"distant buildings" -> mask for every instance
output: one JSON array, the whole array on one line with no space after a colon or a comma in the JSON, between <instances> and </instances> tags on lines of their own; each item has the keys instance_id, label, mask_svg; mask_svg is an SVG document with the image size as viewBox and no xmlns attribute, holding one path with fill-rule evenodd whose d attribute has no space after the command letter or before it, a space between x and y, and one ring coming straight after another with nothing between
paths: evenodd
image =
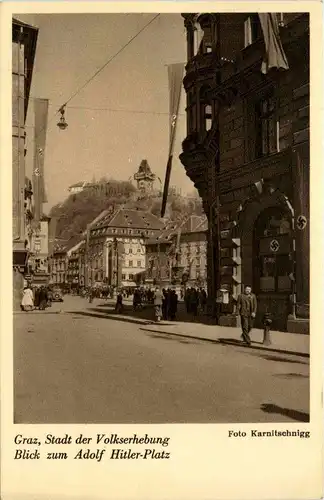
<instances>
[{"instance_id":1,"label":"distant buildings","mask_svg":"<svg viewBox=\"0 0 324 500\"><path fill-rule=\"evenodd\" d=\"M137 210L119 209L112 213L108 213L95 224L92 224L88 231L87 242L87 267L85 279L85 283L92 284L96 282L104 282L109 285L122 286L135 286L139 275L145 270L145 239L158 235L163 227L163 223L157 217L150 213Z\"/></svg>"},{"instance_id":2,"label":"distant buildings","mask_svg":"<svg viewBox=\"0 0 324 500\"><path fill-rule=\"evenodd\" d=\"M88 183L84 181L81 181L69 186L68 191L72 194L76 194L81 192L84 190Z\"/></svg>"},{"instance_id":3,"label":"distant buildings","mask_svg":"<svg viewBox=\"0 0 324 500\"><path fill-rule=\"evenodd\" d=\"M161 182L159 178L153 173L146 159L143 159L141 162L137 171L133 176L133 178L136 182L136 190L143 195L148 195L154 192L154 184L157 180ZM115 180L100 181L96 182L93 180L92 182L80 181L68 187L68 191L72 194L77 194L86 190L109 195L113 194L116 182ZM121 183L120 181L118 187L120 190ZM129 182L132 181L130 177Z\"/></svg>"},{"instance_id":4,"label":"distant buildings","mask_svg":"<svg viewBox=\"0 0 324 500\"><path fill-rule=\"evenodd\" d=\"M67 272L68 268L67 249L65 245L58 245L58 244L54 246L52 254L50 257L49 267L50 279L50 283L54 286L58 286L64 288L67 284Z\"/></svg>"},{"instance_id":5,"label":"distant buildings","mask_svg":"<svg viewBox=\"0 0 324 500\"><path fill-rule=\"evenodd\" d=\"M85 258L85 249L86 243L84 239L67 250L66 255L67 264L66 275L66 283L72 288L76 288L85 286L85 267L86 263Z\"/></svg>"},{"instance_id":6,"label":"distant buildings","mask_svg":"<svg viewBox=\"0 0 324 500\"><path fill-rule=\"evenodd\" d=\"M187 286L207 286L207 220L205 216L200 217L192 215L188 217L185 221L178 225L174 223L169 223L158 237L148 239L145 244L146 248L146 284L152 284L159 283L163 286L169 286L173 284L182 284L186 283Z\"/></svg>"}]
</instances>

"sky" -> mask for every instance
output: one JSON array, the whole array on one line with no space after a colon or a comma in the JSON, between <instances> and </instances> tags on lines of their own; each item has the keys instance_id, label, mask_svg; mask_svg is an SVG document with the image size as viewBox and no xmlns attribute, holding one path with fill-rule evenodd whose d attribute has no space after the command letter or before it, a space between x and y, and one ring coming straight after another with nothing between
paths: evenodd
<instances>
[{"instance_id":1,"label":"sky","mask_svg":"<svg viewBox=\"0 0 324 500\"><path fill-rule=\"evenodd\" d=\"M181 14L162 14L77 95L69 103L66 110L67 130L61 131L56 125L59 119L58 110L99 68L153 18L155 14L38 14L18 15L13 16L39 28L39 32L26 126L27 138L27 175L31 177L33 169L33 98L49 98L48 127L45 154L45 179L48 202L45 209L65 199L70 185L81 180L87 181L98 180L103 176L127 181L136 171L142 159L147 159L153 172L164 181L169 143L169 97L167 65L186 61L186 35ZM183 89L176 136L171 184L181 188L183 193L191 192L195 189L178 157L181 152L181 143L186 134L185 94Z\"/></svg>"}]
</instances>

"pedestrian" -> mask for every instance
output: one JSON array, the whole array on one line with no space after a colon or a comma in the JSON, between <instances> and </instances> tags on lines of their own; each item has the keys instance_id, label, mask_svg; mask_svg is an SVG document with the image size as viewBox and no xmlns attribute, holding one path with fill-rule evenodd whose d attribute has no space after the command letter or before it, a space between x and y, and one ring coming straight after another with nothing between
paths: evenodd
<instances>
[{"instance_id":1,"label":"pedestrian","mask_svg":"<svg viewBox=\"0 0 324 500\"><path fill-rule=\"evenodd\" d=\"M192 288L190 296L190 312L192 313L194 317L197 317L198 311L198 309L199 299L197 290L194 288Z\"/></svg>"},{"instance_id":2,"label":"pedestrian","mask_svg":"<svg viewBox=\"0 0 324 500\"><path fill-rule=\"evenodd\" d=\"M170 319L174 321L176 318L178 302L178 297L176 292L173 288L173 290L171 290L170 299Z\"/></svg>"},{"instance_id":3,"label":"pedestrian","mask_svg":"<svg viewBox=\"0 0 324 500\"><path fill-rule=\"evenodd\" d=\"M257 308L257 301L256 297L252 292L251 286L246 286L244 291L245 292L239 295L237 305L237 314L239 314L241 318L242 337L244 342L249 345L251 344L250 333L253 327L254 317L255 319Z\"/></svg>"},{"instance_id":4,"label":"pedestrian","mask_svg":"<svg viewBox=\"0 0 324 500\"><path fill-rule=\"evenodd\" d=\"M158 323L161 319L162 313L162 293L159 287L156 287L154 297L155 318Z\"/></svg>"},{"instance_id":5,"label":"pedestrian","mask_svg":"<svg viewBox=\"0 0 324 500\"><path fill-rule=\"evenodd\" d=\"M117 293L117 298L115 308L115 310L117 313L121 313L123 310L123 296L122 291L119 290Z\"/></svg>"},{"instance_id":6,"label":"pedestrian","mask_svg":"<svg viewBox=\"0 0 324 500\"><path fill-rule=\"evenodd\" d=\"M44 311L47 305L48 298L47 291L44 286L41 286L39 294L39 309Z\"/></svg>"},{"instance_id":7,"label":"pedestrian","mask_svg":"<svg viewBox=\"0 0 324 500\"><path fill-rule=\"evenodd\" d=\"M189 288L187 288L185 292L184 299L185 304L187 313L190 313L191 299L191 289Z\"/></svg>"},{"instance_id":8,"label":"pedestrian","mask_svg":"<svg viewBox=\"0 0 324 500\"><path fill-rule=\"evenodd\" d=\"M36 286L34 290L34 308L38 308L40 303L40 290L38 286Z\"/></svg>"},{"instance_id":9,"label":"pedestrian","mask_svg":"<svg viewBox=\"0 0 324 500\"><path fill-rule=\"evenodd\" d=\"M28 311L32 311L34 308L34 297L33 292L29 284L27 284L23 291L22 301L21 302L21 306L22 310L28 312Z\"/></svg>"},{"instance_id":10,"label":"pedestrian","mask_svg":"<svg viewBox=\"0 0 324 500\"><path fill-rule=\"evenodd\" d=\"M166 289L163 288L162 291L162 317L165 321L167 318L167 293Z\"/></svg>"}]
</instances>

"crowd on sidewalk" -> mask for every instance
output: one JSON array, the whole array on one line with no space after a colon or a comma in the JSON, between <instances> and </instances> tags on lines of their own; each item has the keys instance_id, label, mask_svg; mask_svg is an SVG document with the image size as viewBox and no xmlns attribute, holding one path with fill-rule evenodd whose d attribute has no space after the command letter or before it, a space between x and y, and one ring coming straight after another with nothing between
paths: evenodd
<instances>
[{"instance_id":1,"label":"crowd on sidewalk","mask_svg":"<svg viewBox=\"0 0 324 500\"><path fill-rule=\"evenodd\" d=\"M44 310L48 307L50 307L52 302L52 292L45 286L33 287L29 284L27 284L24 289L22 295L21 310L27 312L35 310L35 309Z\"/></svg>"}]
</instances>

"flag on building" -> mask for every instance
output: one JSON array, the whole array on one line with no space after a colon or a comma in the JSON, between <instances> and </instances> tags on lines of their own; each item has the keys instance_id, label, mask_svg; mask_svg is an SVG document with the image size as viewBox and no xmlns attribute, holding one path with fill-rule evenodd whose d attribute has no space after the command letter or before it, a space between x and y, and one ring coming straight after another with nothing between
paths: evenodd
<instances>
[{"instance_id":1,"label":"flag on building","mask_svg":"<svg viewBox=\"0 0 324 500\"><path fill-rule=\"evenodd\" d=\"M266 50L264 59L262 63L261 71L265 74L272 68L279 68L287 70L289 67L287 59L280 38L279 25L277 15L276 13L258 13L263 34Z\"/></svg>"},{"instance_id":2,"label":"flag on building","mask_svg":"<svg viewBox=\"0 0 324 500\"><path fill-rule=\"evenodd\" d=\"M194 30L194 55L197 55L199 51L201 44L202 41L204 36L204 32L199 23L198 20L200 14L197 14L194 19L194 24L193 22Z\"/></svg>"},{"instance_id":3,"label":"flag on building","mask_svg":"<svg viewBox=\"0 0 324 500\"><path fill-rule=\"evenodd\" d=\"M176 129L180 102L182 85L184 70L184 63L177 63L168 66L169 93L170 107L169 114L170 112L170 127L169 150L165 179L161 212L161 217L163 218L165 214L168 193L171 173L173 152L174 150L174 145Z\"/></svg>"},{"instance_id":4,"label":"flag on building","mask_svg":"<svg viewBox=\"0 0 324 500\"><path fill-rule=\"evenodd\" d=\"M45 187L44 168L46 138L48 114L48 99L44 99L36 98L34 102L35 126L34 131L34 161L33 184L35 208L35 219L38 223L40 219L42 210L42 205L47 202Z\"/></svg>"}]
</instances>

